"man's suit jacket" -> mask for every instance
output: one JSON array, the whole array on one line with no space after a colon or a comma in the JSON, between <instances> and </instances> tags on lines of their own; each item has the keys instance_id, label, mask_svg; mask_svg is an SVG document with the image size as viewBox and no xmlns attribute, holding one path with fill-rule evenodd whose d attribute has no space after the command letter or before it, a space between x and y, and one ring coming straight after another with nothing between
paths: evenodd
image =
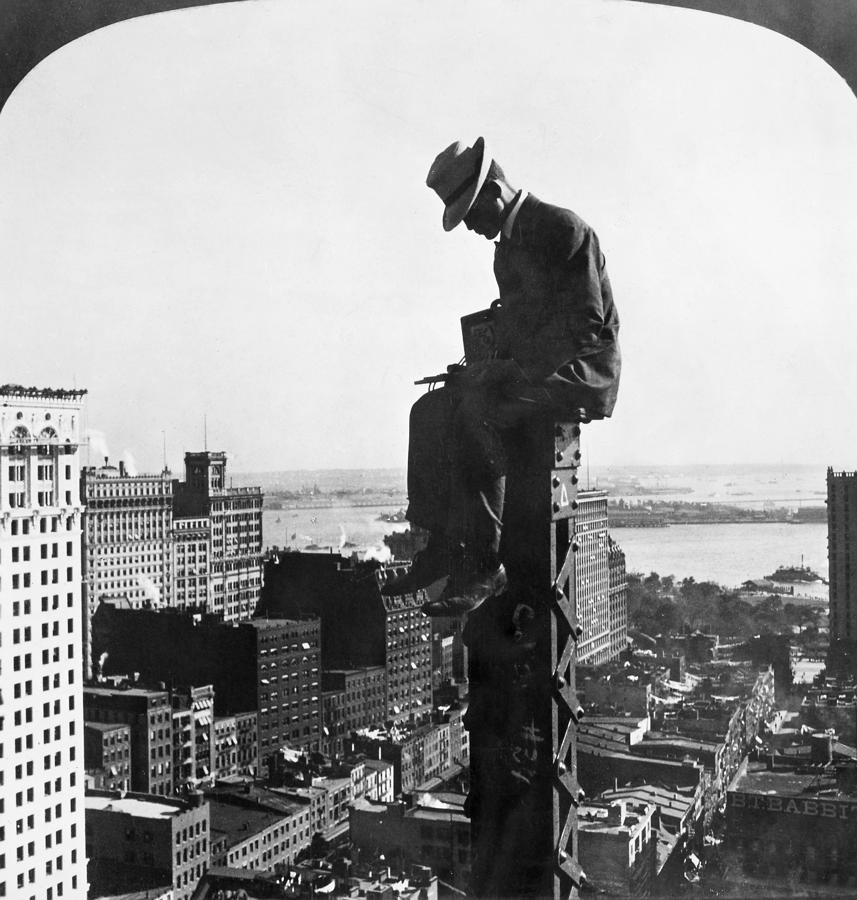
<instances>
[{"instance_id":1,"label":"man's suit jacket","mask_svg":"<svg viewBox=\"0 0 857 900\"><path fill-rule=\"evenodd\" d=\"M495 318L497 357L517 361L531 385L547 387L553 402L569 411L584 408L589 418L609 417L614 409L619 384L621 361L618 339L619 320L598 239L594 231L573 212L541 202L530 194L520 207L509 239L504 236L496 246L494 268L502 305Z\"/></svg>"}]
</instances>

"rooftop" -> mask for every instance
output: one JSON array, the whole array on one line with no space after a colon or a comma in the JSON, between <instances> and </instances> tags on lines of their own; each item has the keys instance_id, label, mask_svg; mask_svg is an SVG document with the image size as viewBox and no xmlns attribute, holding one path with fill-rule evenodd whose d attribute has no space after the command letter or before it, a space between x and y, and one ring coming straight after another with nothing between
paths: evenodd
<instances>
[{"instance_id":1,"label":"rooftop","mask_svg":"<svg viewBox=\"0 0 857 900\"><path fill-rule=\"evenodd\" d=\"M152 887L125 892L108 894L100 893L97 894L97 900L164 900L172 896L172 885L164 885L156 887Z\"/></svg>"},{"instance_id":2,"label":"rooftop","mask_svg":"<svg viewBox=\"0 0 857 900\"><path fill-rule=\"evenodd\" d=\"M126 723L115 722L113 723L93 721L86 720L84 723L84 727L90 729L105 732L120 730L128 731L130 729L130 725Z\"/></svg>"},{"instance_id":3,"label":"rooftop","mask_svg":"<svg viewBox=\"0 0 857 900\"><path fill-rule=\"evenodd\" d=\"M0 396L10 397L52 399L71 399L76 400L81 398L89 392L84 389L75 389L26 387L17 384L0 385Z\"/></svg>"},{"instance_id":4,"label":"rooftop","mask_svg":"<svg viewBox=\"0 0 857 900\"><path fill-rule=\"evenodd\" d=\"M578 824L580 831L605 833L618 835L624 833L631 837L644 828L647 820L651 818L655 808L647 803L638 803L621 800L608 803L593 802L582 804L578 807Z\"/></svg>"},{"instance_id":5,"label":"rooftop","mask_svg":"<svg viewBox=\"0 0 857 900\"><path fill-rule=\"evenodd\" d=\"M837 787L835 771L817 766L812 768L806 767L768 770L766 762L750 762L746 772L737 776L730 786L730 791L754 794L765 794L789 797L808 796L812 797L821 796L826 800L844 800L853 801L857 796L857 789L847 792Z\"/></svg>"},{"instance_id":6,"label":"rooftop","mask_svg":"<svg viewBox=\"0 0 857 900\"><path fill-rule=\"evenodd\" d=\"M259 630L280 628L292 626L296 624L305 625L320 624L319 616L307 615L300 618L261 618L246 620L236 623L242 626L251 626Z\"/></svg>"},{"instance_id":7,"label":"rooftop","mask_svg":"<svg viewBox=\"0 0 857 900\"><path fill-rule=\"evenodd\" d=\"M209 796L210 810L210 827L212 844L217 842L220 837L224 838L229 847L242 842L272 826L283 819L283 815L266 810L236 805Z\"/></svg>"},{"instance_id":8,"label":"rooftop","mask_svg":"<svg viewBox=\"0 0 857 900\"><path fill-rule=\"evenodd\" d=\"M168 819L176 815L186 812L191 808L189 804L179 800L171 800L163 798L157 798L153 795L141 795L128 794L122 795L118 792L87 792L85 800L87 812L96 811L113 812L148 819Z\"/></svg>"},{"instance_id":9,"label":"rooftop","mask_svg":"<svg viewBox=\"0 0 857 900\"><path fill-rule=\"evenodd\" d=\"M430 807L419 806L414 809L407 812L406 815L411 818L428 821L455 822L469 823L469 818L463 813L463 807L452 806Z\"/></svg>"},{"instance_id":10,"label":"rooftop","mask_svg":"<svg viewBox=\"0 0 857 900\"><path fill-rule=\"evenodd\" d=\"M156 688L155 689L136 687L103 687L95 685L84 685L84 694L100 697L124 696L138 698L148 698L154 695L161 696L168 701L169 696L166 689Z\"/></svg>"},{"instance_id":11,"label":"rooftop","mask_svg":"<svg viewBox=\"0 0 857 900\"><path fill-rule=\"evenodd\" d=\"M207 792L206 796L211 801L216 801L222 804L230 804L236 808L262 808L280 817L292 815L305 809L305 804L292 800L283 790L260 787L245 780L240 782L236 780L228 783L224 781L218 781L216 790ZM239 779L245 776L234 776Z\"/></svg>"},{"instance_id":12,"label":"rooftop","mask_svg":"<svg viewBox=\"0 0 857 900\"><path fill-rule=\"evenodd\" d=\"M653 805L658 807L662 816L682 818L694 804L696 796L692 793L668 789L658 785L643 784L631 787L625 787L604 791L600 796L606 801L624 799Z\"/></svg>"}]
</instances>

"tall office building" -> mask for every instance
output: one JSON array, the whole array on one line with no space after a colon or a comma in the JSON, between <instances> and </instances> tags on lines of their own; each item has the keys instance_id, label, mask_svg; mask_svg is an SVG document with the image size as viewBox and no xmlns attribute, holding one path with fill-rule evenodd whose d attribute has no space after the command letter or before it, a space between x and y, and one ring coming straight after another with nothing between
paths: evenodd
<instances>
[{"instance_id":1,"label":"tall office building","mask_svg":"<svg viewBox=\"0 0 857 900\"><path fill-rule=\"evenodd\" d=\"M121 602L133 607L173 605L173 562L171 548L173 521L173 480L168 469L156 475L130 475L121 461L116 468L105 459L104 467L88 467L81 474L81 498L85 509L83 543L83 602L84 672L90 676L90 621L101 600Z\"/></svg>"},{"instance_id":2,"label":"tall office building","mask_svg":"<svg viewBox=\"0 0 857 900\"><path fill-rule=\"evenodd\" d=\"M857 676L857 472L835 472L828 467L827 476L829 589L830 656L828 667L832 674Z\"/></svg>"},{"instance_id":3,"label":"tall office building","mask_svg":"<svg viewBox=\"0 0 857 900\"><path fill-rule=\"evenodd\" d=\"M80 408L85 391L29 388L9 384L0 387L0 684L0 896L31 900L86 897L83 716L81 665L81 607L79 461Z\"/></svg>"},{"instance_id":4,"label":"tall office building","mask_svg":"<svg viewBox=\"0 0 857 900\"><path fill-rule=\"evenodd\" d=\"M283 551L269 555L266 560L264 595L264 608L267 615L290 617L312 614L321 618L322 657L326 669L357 669L383 666L386 680L386 721L414 724L427 720L432 708L431 683L431 622L419 609L427 597L424 591L398 597L383 597L380 590L383 580L394 572L373 561L357 562L335 555Z\"/></svg>"},{"instance_id":5,"label":"tall office building","mask_svg":"<svg viewBox=\"0 0 857 900\"><path fill-rule=\"evenodd\" d=\"M204 451L185 454L185 483L176 483L175 518L196 519L199 525L207 518L210 531L208 608L226 621L243 620L253 615L260 598L262 563L262 493L259 487L226 487L226 453ZM185 565L185 572L197 565L189 560Z\"/></svg>"},{"instance_id":6,"label":"tall office building","mask_svg":"<svg viewBox=\"0 0 857 900\"><path fill-rule=\"evenodd\" d=\"M245 620L253 614L261 591L262 495L260 488L226 488L226 456L225 452L186 453L186 482L173 478L167 469L158 474L130 475L122 464L87 468L81 476L81 494L84 505L84 671L89 677L99 661L91 659L91 620L99 603L105 601L127 608L169 608L213 614L227 621Z\"/></svg>"},{"instance_id":7,"label":"tall office building","mask_svg":"<svg viewBox=\"0 0 857 900\"><path fill-rule=\"evenodd\" d=\"M577 662L598 665L616 657L624 646L627 633L627 608L624 555L608 534L608 508L606 491L587 490L578 492L577 500L578 506L574 539L577 546L574 571L578 618L583 631L578 647Z\"/></svg>"},{"instance_id":8,"label":"tall office building","mask_svg":"<svg viewBox=\"0 0 857 900\"><path fill-rule=\"evenodd\" d=\"M616 658L623 650L627 649L628 611L626 563L625 555L618 544L608 534L609 611L610 645L610 658Z\"/></svg>"}]
</instances>

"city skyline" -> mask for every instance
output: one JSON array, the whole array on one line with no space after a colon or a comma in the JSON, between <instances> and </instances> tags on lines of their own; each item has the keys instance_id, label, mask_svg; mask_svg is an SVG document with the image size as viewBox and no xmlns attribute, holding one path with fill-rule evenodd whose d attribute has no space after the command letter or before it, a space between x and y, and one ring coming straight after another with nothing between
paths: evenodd
<instances>
[{"instance_id":1,"label":"city skyline","mask_svg":"<svg viewBox=\"0 0 857 900\"><path fill-rule=\"evenodd\" d=\"M235 472L405 465L407 408L419 393L411 382L459 358L458 317L494 299L490 246L470 234L443 234L438 201L423 183L430 160L449 140L485 135L513 182L582 213L602 238L623 324L624 379L614 419L586 428L583 447L593 465L792 460L848 467L857 426L836 416L857 373L839 333L855 325L847 294L855 273L847 241L855 223L857 184L850 165L857 142L853 94L828 66L794 42L750 25L682 10L588 2L562 12L546 4L530 7L526 23L514 3L455 6L455 38L437 10L378 2L351 11L265 2L159 15L114 26L67 46L38 66L12 95L0 122L4 204L1 290L14 301L0 344L10 382L88 387L88 425L133 449L141 471L160 468L163 431L170 449L201 445L206 413L210 446L233 447ZM799 446L786 435L802 422Z\"/></svg>"}]
</instances>

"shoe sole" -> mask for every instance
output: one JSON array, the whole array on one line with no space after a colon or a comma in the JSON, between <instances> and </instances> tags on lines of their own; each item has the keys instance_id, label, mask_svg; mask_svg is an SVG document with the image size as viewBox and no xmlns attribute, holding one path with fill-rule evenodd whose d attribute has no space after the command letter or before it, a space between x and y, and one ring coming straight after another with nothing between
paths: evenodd
<instances>
[{"instance_id":1,"label":"shoe sole","mask_svg":"<svg viewBox=\"0 0 857 900\"><path fill-rule=\"evenodd\" d=\"M495 591L487 595L472 607L463 603L453 606L453 600L444 600L430 601L422 605L421 610L426 615L432 617L453 617L475 612L488 600L502 595L508 587L508 579L504 570L502 582ZM443 604L443 611L439 608Z\"/></svg>"}]
</instances>

